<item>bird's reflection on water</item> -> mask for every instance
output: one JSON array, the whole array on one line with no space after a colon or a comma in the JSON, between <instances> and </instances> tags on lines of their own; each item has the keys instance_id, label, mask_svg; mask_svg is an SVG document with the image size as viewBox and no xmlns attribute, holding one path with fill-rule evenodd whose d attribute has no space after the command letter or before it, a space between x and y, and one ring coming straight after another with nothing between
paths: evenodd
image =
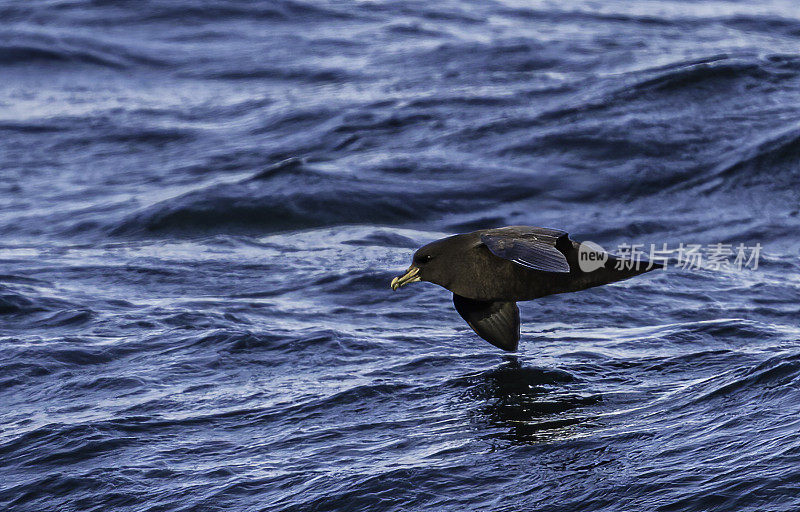
<instances>
[{"instance_id":1,"label":"bird's reflection on water","mask_svg":"<svg viewBox=\"0 0 800 512\"><path fill-rule=\"evenodd\" d=\"M601 396L586 389L584 383L562 370L523 365L517 356L506 356L506 361L495 368L471 376L467 395L471 400L484 403L475 410L475 421L488 427L488 436L516 443L539 443L573 436L593 419L592 406L602 402Z\"/></svg>"}]
</instances>

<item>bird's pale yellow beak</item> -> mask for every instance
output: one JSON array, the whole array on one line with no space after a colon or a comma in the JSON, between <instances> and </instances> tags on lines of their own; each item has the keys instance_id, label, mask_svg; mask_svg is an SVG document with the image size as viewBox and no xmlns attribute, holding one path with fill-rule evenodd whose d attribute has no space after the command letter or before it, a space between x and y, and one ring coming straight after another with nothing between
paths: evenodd
<instances>
[{"instance_id":1,"label":"bird's pale yellow beak","mask_svg":"<svg viewBox=\"0 0 800 512\"><path fill-rule=\"evenodd\" d=\"M419 274L420 269L412 264L409 268L404 275L393 278L389 286L394 290L407 284L415 282L421 281Z\"/></svg>"}]
</instances>

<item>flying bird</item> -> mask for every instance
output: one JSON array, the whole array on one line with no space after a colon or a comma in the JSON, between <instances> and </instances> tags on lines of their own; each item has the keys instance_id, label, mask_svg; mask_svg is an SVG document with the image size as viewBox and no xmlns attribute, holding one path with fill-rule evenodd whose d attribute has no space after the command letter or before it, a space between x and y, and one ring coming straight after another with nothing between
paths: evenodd
<instances>
[{"instance_id":1,"label":"flying bird","mask_svg":"<svg viewBox=\"0 0 800 512\"><path fill-rule=\"evenodd\" d=\"M632 260L609 254L591 242L580 243L569 239L567 232L555 229L526 226L510 226L455 235L435 241L418 249L414 255L412 264L404 274L392 279L390 286L395 290L410 283L425 281L439 285L452 292L455 309L478 335L493 345L507 351L516 351L520 337L520 321L517 301L533 300L547 295L577 291L626 279L651 270L663 268L663 265L641 260Z\"/></svg>"}]
</instances>

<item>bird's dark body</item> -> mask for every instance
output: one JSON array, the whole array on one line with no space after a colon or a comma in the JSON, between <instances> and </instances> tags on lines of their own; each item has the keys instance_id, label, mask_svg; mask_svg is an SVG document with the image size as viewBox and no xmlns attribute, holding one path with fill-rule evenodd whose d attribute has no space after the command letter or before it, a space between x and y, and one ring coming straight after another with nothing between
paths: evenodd
<instances>
[{"instance_id":1,"label":"bird's dark body","mask_svg":"<svg viewBox=\"0 0 800 512\"><path fill-rule=\"evenodd\" d=\"M437 283L458 295L480 301L527 301L554 294L578 291L630 278L652 269L644 261L638 268L616 269L618 258L610 256L603 267L591 272L582 272L578 261L580 243L570 240L565 233L559 237L542 236L543 231L548 234L555 230L522 226L513 226L456 235L436 241L423 247L420 251L434 250L447 248L451 254L450 267L453 271L445 281ZM557 273L530 269L493 254L481 240L482 236L495 233L503 236L516 237L538 236L539 240L548 241L564 255L569 265L569 273Z\"/></svg>"},{"instance_id":2,"label":"bird's dark body","mask_svg":"<svg viewBox=\"0 0 800 512\"><path fill-rule=\"evenodd\" d=\"M489 229L451 236L425 245L415 253L413 263L404 276L396 278L390 283L393 289L414 281L429 281L452 291L455 309L480 336L499 348L510 351L516 350L520 335L519 311L515 302L527 301L554 294L578 291L626 279L663 266L645 261L628 261L604 252L595 253L605 258L604 263L584 267L592 270L584 271L579 259L586 250L580 243L570 240L566 232L554 229L525 226L512 226L501 228Z\"/></svg>"}]
</instances>

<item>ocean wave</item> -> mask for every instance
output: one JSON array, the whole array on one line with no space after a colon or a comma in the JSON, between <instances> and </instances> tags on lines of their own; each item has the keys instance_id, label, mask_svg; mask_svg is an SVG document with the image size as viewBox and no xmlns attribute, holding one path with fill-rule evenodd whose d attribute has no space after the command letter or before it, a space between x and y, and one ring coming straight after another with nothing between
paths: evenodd
<instances>
[{"instance_id":1,"label":"ocean wave","mask_svg":"<svg viewBox=\"0 0 800 512\"><path fill-rule=\"evenodd\" d=\"M212 232L258 232L262 233L345 224L398 224L438 216L454 210L473 208L479 204L498 203L536 196L541 189L521 175L513 179L499 179L483 188L482 195L476 197L469 183L452 186L444 193L432 185L410 189L403 184L378 177L360 177L323 171L294 158L270 167L236 183L215 185L158 203L128 217L120 223L109 228L109 232L116 236L167 233L187 235Z\"/></svg>"},{"instance_id":2,"label":"ocean wave","mask_svg":"<svg viewBox=\"0 0 800 512\"><path fill-rule=\"evenodd\" d=\"M194 353L201 351L215 354L219 352L233 354L255 356L260 353L268 352L294 354L300 351L312 351L319 356L325 353L338 354L360 352L378 347L377 342L373 343L357 339L335 330L314 328L292 333L277 330L272 332L260 332L254 329L250 330L233 329L227 326L218 328L210 333L184 339L180 344L166 344L165 350L169 353L180 353L188 351ZM280 365L282 360L276 360L274 365Z\"/></svg>"},{"instance_id":3,"label":"ocean wave","mask_svg":"<svg viewBox=\"0 0 800 512\"><path fill-rule=\"evenodd\" d=\"M86 132L78 130L72 130L59 138L58 142L53 144L53 150L73 151L88 147L96 147L106 144L130 149L137 146L155 148L161 148L171 145L188 144L197 137L196 132L190 129L159 127L143 125L139 126L121 126L114 124L99 121L93 130ZM51 120L55 125L62 124L68 120Z\"/></svg>"},{"instance_id":4,"label":"ocean wave","mask_svg":"<svg viewBox=\"0 0 800 512\"><path fill-rule=\"evenodd\" d=\"M593 11L579 8L567 10L563 10L555 8L541 9L522 7L506 7L498 9L498 14L514 19L530 22L551 23L568 23L572 22L583 23L605 23L669 27L681 25L691 24L694 20L683 17L675 19L667 14L661 15L655 13L649 14L638 14L622 12L604 12L599 10Z\"/></svg>"},{"instance_id":5,"label":"ocean wave","mask_svg":"<svg viewBox=\"0 0 800 512\"><path fill-rule=\"evenodd\" d=\"M21 65L87 65L120 70L143 66L150 67L160 67L166 65L166 61L135 51L129 47L100 40L83 37L69 36L60 37L42 33L7 31L0 32L0 64L8 66Z\"/></svg>"},{"instance_id":6,"label":"ocean wave","mask_svg":"<svg viewBox=\"0 0 800 512\"><path fill-rule=\"evenodd\" d=\"M249 2L228 2L218 5L210 6L202 2L192 1L183 1L178 6L168 0L158 0L150 2L150 7L144 15L137 9L131 11L132 21L156 21L193 20L198 21L247 19L248 20L284 20L296 23L319 21L344 20L351 20L359 17L354 11L335 7L335 4L326 6L321 3L295 0L277 0Z\"/></svg>"},{"instance_id":7,"label":"ocean wave","mask_svg":"<svg viewBox=\"0 0 800 512\"><path fill-rule=\"evenodd\" d=\"M92 319L94 313L90 308L62 299L50 296L33 288L22 290L18 290L0 284L0 317L4 317L7 322L13 321L20 326L24 325L30 328L39 327L61 327L84 324Z\"/></svg>"},{"instance_id":8,"label":"ocean wave","mask_svg":"<svg viewBox=\"0 0 800 512\"><path fill-rule=\"evenodd\" d=\"M382 230L376 230L362 237L343 241L344 244L356 246L396 247L401 248L414 249L418 246L417 242L405 236L394 232Z\"/></svg>"},{"instance_id":9,"label":"ocean wave","mask_svg":"<svg viewBox=\"0 0 800 512\"><path fill-rule=\"evenodd\" d=\"M194 24L225 21L257 20L263 22L277 21L304 22L357 19L360 15L351 9L343 9L333 5L325 6L318 3L296 0L278 0L243 2L228 1L215 5L209 5L197 0L185 0L177 4L168 0L149 0L145 10L139 5L123 3L96 2L89 0L78 0L72 2L49 5L38 4L34 5L4 6L0 11L4 19L12 21L25 20L35 17L41 20L54 21L69 21L76 25L82 25L90 27L106 26L110 23L118 25L138 25L154 23L190 22Z\"/></svg>"},{"instance_id":10,"label":"ocean wave","mask_svg":"<svg viewBox=\"0 0 800 512\"><path fill-rule=\"evenodd\" d=\"M273 66L273 67L257 65L253 67L245 68L239 67L235 68L219 69L213 68L181 72L179 76L223 80L278 80L297 81L313 83L346 83L359 80L363 76L351 70L336 68Z\"/></svg>"},{"instance_id":11,"label":"ocean wave","mask_svg":"<svg viewBox=\"0 0 800 512\"><path fill-rule=\"evenodd\" d=\"M624 75L624 85L620 86L614 84L601 88L597 92L578 104L548 109L532 120L537 122L559 120L565 120L577 115L585 115L598 111L608 111L625 103L639 101L650 103L662 97L674 103L677 94L693 95L700 100L719 92L720 87L743 87L748 84L757 89L766 89L800 75L800 70L795 61L780 54L757 55L744 53L721 53L672 62L666 65L636 69Z\"/></svg>"},{"instance_id":12,"label":"ocean wave","mask_svg":"<svg viewBox=\"0 0 800 512\"><path fill-rule=\"evenodd\" d=\"M718 20L728 26L747 33L757 32L766 33L772 36L779 34L793 38L800 38L800 20L788 16L772 15L767 14L763 15L738 15L719 18Z\"/></svg>"},{"instance_id":13,"label":"ocean wave","mask_svg":"<svg viewBox=\"0 0 800 512\"><path fill-rule=\"evenodd\" d=\"M708 172L703 174L698 179L685 182L682 187L695 187L708 194L714 191L740 187L763 186L780 190L797 187L800 183L800 175L797 171L797 163L800 158L800 125L793 125L787 128L779 129L752 143L736 149L722 158L720 163Z\"/></svg>"},{"instance_id":14,"label":"ocean wave","mask_svg":"<svg viewBox=\"0 0 800 512\"><path fill-rule=\"evenodd\" d=\"M4 288L0 294L0 314L7 315L7 314L28 313L45 310L42 306L34 304L34 301L21 294L13 292Z\"/></svg>"},{"instance_id":15,"label":"ocean wave","mask_svg":"<svg viewBox=\"0 0 800 512\"><path fill-rule=\"evenodd\" d=\"M754 395L763 400L765 394L778 394L785 395L790 394L789 390L800 377L800 355L795 354L774 357L762 362L755 366L736 369L725 375L710 380L702 385L703 390L699 395L692 399L691 403L696 404L718 399L731 400L738 394ZM692 388L697 391L701 391L698 387Z\"/></svg>"},{"instance_id":16,"label":"ocean wave","mask_svg":"<svg viewBox=\"0 0 800 512\"><path fill-rule=\"evenodd\" d=\"M556 52L551 48L538 41L529 38L507 39L488 42L460 41L448 41L437 44L434 48L418 51L411 54L402 53L388 57L386 63L401 65L408 65L413 62L416 73L425 68L433 69L452 78L480 75L489 75L501 73L511 76L516 73L530 75L550 69L560 65L567 65L567 56Z\"/></svg>"},{"instance_id":17,"label":"ocean wave","mask_svg":"<svg viewBox=\"0 0 800 512\"><path fill-rule=\"evenodd\" d=\"M693 91L703 88L720 88L729 83L739 83L746 79L751 79L760 81L772 79L773 75L763 61L741 60L743 61L729 60L727 56L717 59L709 59L704 62L688 64L677 63L653 77L649 77L635 83L626 94L634 95L645 94L650 92L671 93L686 91Z\"/></svg>"}]
</instances>

